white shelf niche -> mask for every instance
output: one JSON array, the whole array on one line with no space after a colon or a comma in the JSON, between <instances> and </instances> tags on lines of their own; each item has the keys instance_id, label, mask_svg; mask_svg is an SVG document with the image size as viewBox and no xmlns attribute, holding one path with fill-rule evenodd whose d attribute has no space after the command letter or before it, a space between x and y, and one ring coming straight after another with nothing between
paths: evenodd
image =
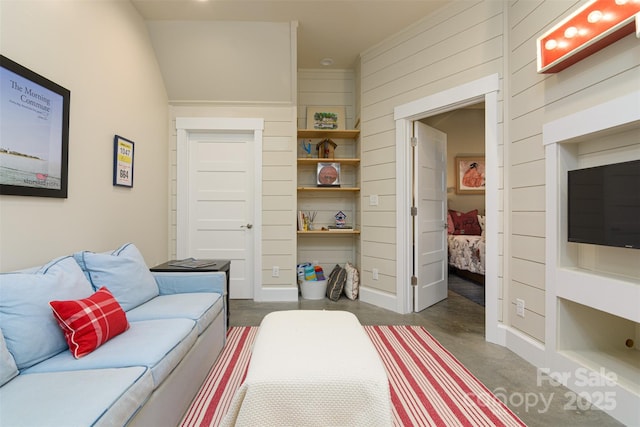
<instances>
[{"instance_id":1,"label":"white shelf niche","mask_svg":"<svg viewBox=\"0 0 640 427\"><path fill-rule=\"evenodd\" d=\"M629 425L640 425L640 295L640 250L571 243L567 241L567 174L569 170L631 160L640 159L640 90L545 124L543 129L546 163L546 302L548 308L545 327L547 360L550 370L569 374L569 378L562 382L572 390L585 396L597 397L592 386L585 386L576 381L578 370L586 369L592 377L602 376L602 372L610 372L617 376L616 384L602 389L615 392L617 405L601 408L623 423ZM635 341L631 348L626 347L627 338Z\"/></svg>"}]
</instances>

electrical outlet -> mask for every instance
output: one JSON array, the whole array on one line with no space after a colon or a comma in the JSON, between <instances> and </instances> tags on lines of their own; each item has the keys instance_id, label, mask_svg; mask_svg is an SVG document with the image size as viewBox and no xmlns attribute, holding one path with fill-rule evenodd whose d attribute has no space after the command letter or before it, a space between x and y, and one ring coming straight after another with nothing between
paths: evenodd
<instances>
[{"instance_id":1,"label":"electrical outlet","mask_svg":"<svg viewBox=\"0 0 640 427\"><path fill-rule=\"evenodd\" d=\"M272 277L279 277L279 266L273 266L272 269Z\"/></svg>"},{"instance_id":2,"label":"electrical outlet","mask_svg":"<svg viewBox=\"0 0 640 427\"><path fill-rule=\"evenodd\" d=\"M521 317L525 317L525 301L522 299L516 299L516 314Z\"/></svg>"},{"instance_id":3,"label":"electrical outlet","mask_svg":"<svg viewBox=\"0 0 640 427\"><path fill-rule=\"evenodd\" d=\"M379 280L379 272L377 268L373 268L372 271L373 280Z\"/></svg>"},{"instance_id":4,"label":"electrical outlet","mask_svg":"<svg viewBox=\"0 0 640 427\"><path fill-rule=\"evenodd\" d=\"M369 198L369 205L372 206L377 206L379 203L378 195L370 195Z\"/></svg>"}]
</instances>

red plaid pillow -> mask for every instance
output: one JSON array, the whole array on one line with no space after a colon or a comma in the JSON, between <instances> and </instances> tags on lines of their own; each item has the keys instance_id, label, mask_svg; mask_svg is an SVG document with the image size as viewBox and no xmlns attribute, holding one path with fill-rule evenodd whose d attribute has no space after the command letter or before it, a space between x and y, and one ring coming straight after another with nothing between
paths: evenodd
<instances>
[{"instance_id":1,"label":"red plaid pillow","mask_svg":"<svg viewBox=\"0 0 640 427\"><path fill-rule=\"evenodd\" d=\"M53 311L54 316L63 331L70 350L76 359L88 354L112 338L127 330L129 325L126 315L117 301L106 287L102 287L90 297L81 300L59 301L53 301L49 303Z\"/></svg>"}]
</instances>

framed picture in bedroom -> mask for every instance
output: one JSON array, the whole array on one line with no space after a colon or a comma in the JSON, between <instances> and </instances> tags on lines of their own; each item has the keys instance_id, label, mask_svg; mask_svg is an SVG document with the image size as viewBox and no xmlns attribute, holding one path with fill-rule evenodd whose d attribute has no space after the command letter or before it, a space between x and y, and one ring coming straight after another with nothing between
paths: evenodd
<instances>
[{"instance_id":1,"label":"framed picture in bedroom","mask_svg":"<svg viewBox=\"0 0 640 427\"><path fill-rule=\"evenodd\" d=\"M70 91L56 83L0 54L0 143L0 194L62 198L67 198Z\"/></svg>"},{"instance_id":2,"label":"framed picture in bedroom","mask_svg":"<svg viewBox=\"0 0 640 427\"><path fill-rule=\"evenodd\" d=\"M484 194L486 185L485 172L485 156L458 156L455 158L456 172L456 194Z\"/></svg>"},{"instance_id":3,"label":"framed picture in bedroom","mask_svg":"<svg viewBox=\"0 0 640 427\"><path fill-rule=\"evenodd\" d=\"M320 130L345 130L345 122L346 116L345 107L335 106L330 106L326 107L322 106L316 106L312 107L307 107L307 129Z\"/></svg>"}]
</instances>

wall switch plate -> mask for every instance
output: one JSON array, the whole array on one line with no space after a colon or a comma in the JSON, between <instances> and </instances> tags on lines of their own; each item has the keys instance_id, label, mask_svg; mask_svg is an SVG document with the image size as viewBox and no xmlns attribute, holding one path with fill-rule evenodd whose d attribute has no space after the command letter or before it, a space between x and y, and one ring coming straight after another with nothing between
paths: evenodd
<instances>
[{"instance_id":1,"label":"wall switch plate","mask_svg":"<svg viewBox=\"0 0 640 427\"><path fill-rule=\"evenodd\" d=\"M372 271L373 280L379 280L379 272L377 268L373 268Z\"/></svg>"},{"instance_id":2,"label":"wall switch plate","mask_svg":"<svg viewBox=\"0 0 640 427\"><path fill-rule=\"evenodd\" d=\"M370 195L369 198L369 205L372 206L378 206L379 202L378 195Z\"/></svg>"},{"instance_id":3,"label":"wall switch plate","mask_svg":"<svg viewBox=\"0 0 640 427\"><path fill-rule=\"evenodd\" d=\"M525 315L525 301L522 299L516 299L516 314L521 317L524 317Z\"/></svg>"},{"instance_id":4,"label":"wall switch plate","mask_svg":"<svg viewBox=\"0 0 640 427\"><path fill-rule=\"evenodd\" d=\"M272 277L279 277L279 266L273 266L272 269Z\"/></svg>"}]
</instances>

